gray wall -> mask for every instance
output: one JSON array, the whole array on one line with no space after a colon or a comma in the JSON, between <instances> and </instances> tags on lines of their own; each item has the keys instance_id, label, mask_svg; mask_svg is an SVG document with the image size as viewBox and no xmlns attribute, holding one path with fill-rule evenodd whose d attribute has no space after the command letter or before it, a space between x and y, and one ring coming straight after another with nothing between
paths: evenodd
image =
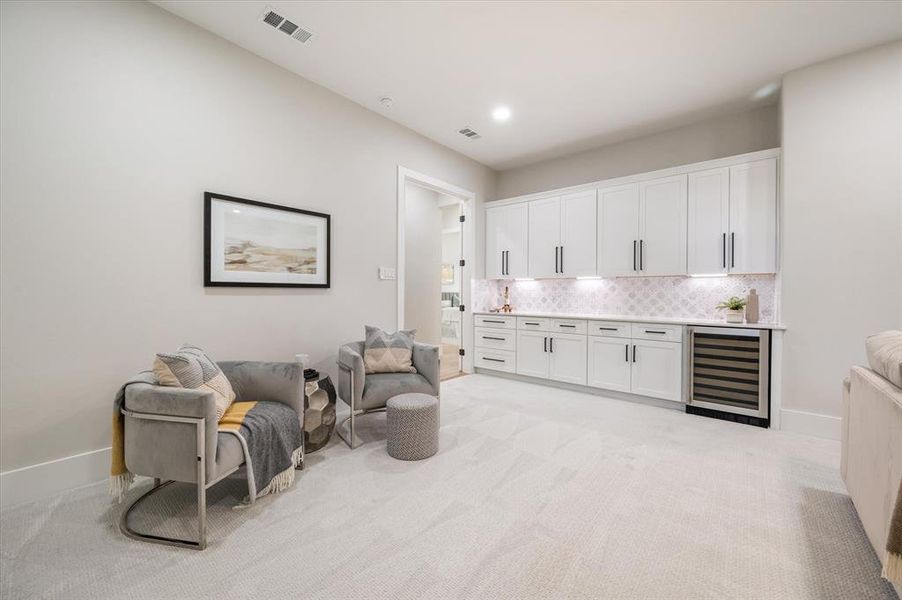
<instances>
[{"instance_id":1,"label":"gray wall","mask_svg":"<svg viewBox=\"0 0 902 600\"><path fill-rule=\"evenodd\" d=\"M119 382L151 364L154 352L172 350L185 341L202 346L216 359L292 360L296 353L308 352L317 366L331 370L339 344L362 337L364 323L393 328L396 324L396 282L377 280L377 267L396 265L396 193L398 164L475 191L479 201L492 196L495 172L147 3L118 2L2 3L0 10L0 154L0 266L3 278L0 287L0 471L109 446L111 401ZM332 215L332 288L328 290L204 289L202 285L202 194L206 190L326 212Z\"/></svg>"},{"instance_id":2,"label":"gray wall","mask_svg":"<svg viewBox=\"0 0 902 600\"><path fill-rule=\"evenodd\" d=\"M780 146L779 110L775 103L751 111L719 117L671 130L563 157L499 172L496 199L500 199L639 173Z\"/></svg>"},{"instance_id":3,"label":"gray wall","mask_svg":"<svg viewBox=\"0 0 902 600\"><path fill-rule=\"evenodd\" d=\"M440 194L408 183L405 200L405 285L404 328L417 330L416 340L437 345L441 343L441 275L440 266L442 259L442 214L439 206Z\"/></svg>"},{"instance_id":4,"label":"gray wall","mask_svg":"<svg viewBox=\"0 0 902 600\"><path fill-rule=\"evenodd\" d=\"M794 71L784 76L782 96L783 148L783 270L782 315L787 327L784 350L784 408L838 417L841 403L841 381L852 364L865 364L864 337L888 328L902 328L902 173L902 119L902 43L894 43Z\"/></svg>"}]
</instances>

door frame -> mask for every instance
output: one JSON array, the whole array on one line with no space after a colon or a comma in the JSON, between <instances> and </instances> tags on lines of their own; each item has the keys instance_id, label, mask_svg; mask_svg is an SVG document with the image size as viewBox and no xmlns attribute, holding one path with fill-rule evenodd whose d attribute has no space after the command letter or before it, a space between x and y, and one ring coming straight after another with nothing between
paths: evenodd
<instances>
[{"instance_id":1,"label":"door frame","mask_svg":"<svg viewBox=\"0 0 902 600\"><path fill-rule=\"evenodd\" d=\"M462 229L463 241L463 258L466 264L461 271L461 302L465 307L461 321L462 346L465 352L461 365L463 373L473 373L473 342L469 333L473 331L471 295L472 282L474 275L476 242L475 203L476 196L474 192L414 170L398 165L397 180L397 310L396 323L399 330L404 328L405 298L405 268L406 187L408 183L457 198L461 201L462 213L465 218Z\"/></svg>"}]
</instances>

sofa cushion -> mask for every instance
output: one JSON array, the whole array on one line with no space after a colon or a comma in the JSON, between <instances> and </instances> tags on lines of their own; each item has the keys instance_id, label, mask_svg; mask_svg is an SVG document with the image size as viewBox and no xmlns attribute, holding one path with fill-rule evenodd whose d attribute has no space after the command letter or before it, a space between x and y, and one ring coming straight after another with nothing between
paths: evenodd
<instances>
[{"instance_id":1,"label":"sofa cushion","mask_svg":"<svg viewBox=\"0 0 902 600\"><path fill-rule=\"evenodd\" d=\"M376 327L365 326L366 335L364 343L364 361L366 373L417 373L412 364L412 354L415 330L403 330L390 334Z\"/></svg>"},{"instance_id":2,"label":"sofa cushion","mask_svg":"<svg viewBox=\"0 0 902 600\"><path fill-rule=\"evenodd\" d=\"M434 391L432 386L425 377L417 373L383 373L366 376L362 399L360 408L369 409L384 407L389 399L400 394L416 392L432 395Z\"/></svg>"},{"instance_id":3,"label":"sofa cushion","mask_svg":"<svg viewBox=\"0 0 902 600\"><path fill-rule=\"evenodd\" d=\"M902 331L891 330L867 337L866 348L868 362L871 369L898 387L902 387Z\"/></svg>"},{"instance_id":4,"label":"sofa cushion","mask_svg":"<svg viewBox=\"0 0 902 600\"><path fill-rule=\"evenodd\" d=\"M236 396L230 383L218 365L213 361L199 348L184 344L176 353L158 353L155 358L153 366L153 371L160 384L164 386L197 389L213 392L215 398L217 418L219 420L234 400Z\"/></svg>"}]
</instances>

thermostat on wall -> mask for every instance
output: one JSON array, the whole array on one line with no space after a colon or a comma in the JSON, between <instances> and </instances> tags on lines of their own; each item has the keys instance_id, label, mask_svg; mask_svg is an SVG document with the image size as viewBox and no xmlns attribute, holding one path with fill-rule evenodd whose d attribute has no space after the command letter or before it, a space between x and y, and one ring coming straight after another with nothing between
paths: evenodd
<instances>
[{"instance_id":1,"label":"thermostat on wall","mask_svg":"<svg viewBox=\"0 0 902 600\"><path fill-rule=\"evenodd\" d=\"M379 267L379 280L396 280L396 269L389 267Z\"/></svg>"}]
</instances>

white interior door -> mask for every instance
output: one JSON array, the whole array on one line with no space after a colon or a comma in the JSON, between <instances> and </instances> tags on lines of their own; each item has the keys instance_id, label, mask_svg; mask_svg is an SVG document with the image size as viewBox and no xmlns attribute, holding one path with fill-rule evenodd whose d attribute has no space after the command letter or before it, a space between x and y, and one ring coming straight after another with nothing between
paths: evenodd
<instances>
[{"instance_id":1,"label":"white interior door","mask_svg":"<svg viewBox=\"0 0 902 600\"><path fill-rule=\"evenodd\" d=\"M588 337L588 358L587 385L598 388L629 392L631 383L631 340L627 338L614 338Z\"/></svg>"},{"instance_id":2,"label":"white interior door","mask_svg":"<svg viewBox=\"0 0 902 600\"><path fill-rule=\"evenodd\" d=\"M528 214L529 210L527 203L521 203L504 207L505 213L505 231L507 256L506 261L507 268L505 276L509 278L523 278L528 277L528 235L529 221Z\"/></svg>"},{"instance_id":3,"label":"white interior door","mask_svg":"<svg viewBox=\"0 0 902 600\"><path fill-rule=\"evenodd\" d=\"M506 218L505 207L487 208L485 214L485 265L486 279L499 279L504 277L503 266L505 258L503 254L504 250L505 228Z\"/></svg>"},{"instance_id":4,"label":"white interior door","mask_svg":"<svg viewBox=\"0 0 902 600\"><path fill-rule=\"evenodd\" d=\"M517 365L516 372L521 375L543 378L548 378L549 368L548 333L532 331L517 331Z\"/></svg>"},{"instance_id":5,"label":"white interior door","mask_svg":"<svg viewBox=\"0 0 902 600\"><path fill-rule=\"evenodd\" d=\"M569 195L561 197L561 210L560 273L566 277L593 276L597 274L597 211L596 190Z\"/></svg>"},{"instance_id":6,"label":"white interior door","mask_svg":"<svg viewBox=\"0 0 902 600\"><path fill-rule=\"evenodd\" d=\"M687 266L689 274L718 274L728 272L728 266L729 196L729 167L690 173L688 177L688 247Z\"/></svg>"},{"instance_id":7,"label":"white interior door","mask_svg":"<svg viewBox=\"0 0 902 600\"><path fill-rule=\"evenodd\" d=\"M639 237L639 184L630 185L598 190L598 260L599 274L603 276L613 276L638 274L637 248Z\"/></svg>"},{"instance_id":8,"label":"white interior door","mask_svg":"<svg viewBox=\"0 0 902 600\"><path fill-rule=\"evenodd\" d=\"M640 272L645 275L678 275L687 273L687 175L674 176L640 183L641 203L640 201Z\"/></svg>"},{"instance_id":9,"label":"white interior door","mask_svg":"<svg viewBox=\"0 0 902 600\"><path fill-rule=\"evenodd\" d=\"M549 378L560 381L581 385L586 385L586 368L587 340L586 336L575 334L561 334L555 333L550 335L549 342Z\"/></svg>"},{"instance_id":10,"label":"white interior door","mask_svg":"<svg viewBox=\"0 0 902 600\"><path fill-rule=\"evenodd\" d=\"M730 167L730 230L728 242L730 249L730 271L734 273L776 273L776 222L777 200L777 160L773 158Z\"/></svg>"},{"instance_id":11,"label":"white interior door","mask_svg":"<svg viewBox=\"0 0 902 600\"><path fill-rule=\"evenodd\" d=\"M529 221L528 230L528 272L530 278L551 278L559 276L559 254L561 227L561 198L550 198L528 202Z\"/></svg>"},{"instance_id":12,"label":"white interior door","mask_svg":"<svg viewBox=\"0 0 902 600\"><path fill-rule=\"evenodd\" d=\"M631 393L680 402L682 394L682 344L675 342L661 342L648 340L632 339Z\"/></svg>"}]
</instances>

